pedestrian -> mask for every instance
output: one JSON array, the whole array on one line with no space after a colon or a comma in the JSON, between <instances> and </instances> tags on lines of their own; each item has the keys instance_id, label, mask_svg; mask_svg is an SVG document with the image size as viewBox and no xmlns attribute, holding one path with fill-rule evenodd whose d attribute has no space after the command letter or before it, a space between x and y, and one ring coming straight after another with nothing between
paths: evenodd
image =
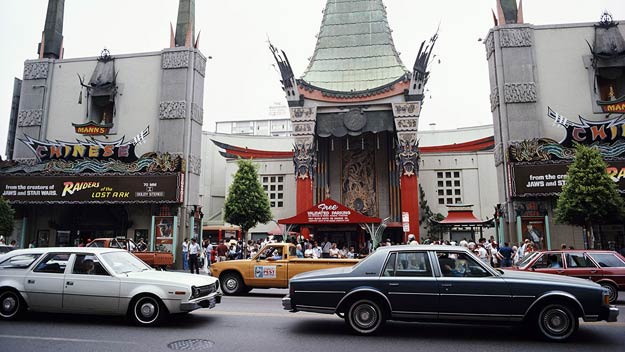
<instances>
[{"instance_id":1,"label":"pedestrian","mask_svg":"<svg viewBox=\"0 0 625 352\"><path fill-rule=\"evenodd\" d=\"M322 250L321 257L324 258L330 258L330 249L332 248L332 244L328 239L327 237L324 238L324 242L322 245Z\"/></svg>"},{"instance_id":2,"label":"pedestrian","mask_svg":"<svg viewBox=\"0 0 625 352\"><path fill-rule=\"evenodd\" d=\"M304 258L304 253L302 251L302 245L298 243L296 246L296 254L297 258Z\"/></svg>"},{"instance_id":3,"label":"pedestrian","mask_svg":"<svg viewBox=\"0 0 625 352\"><path fill-rule=\"evenodd\" d=\"M183 268L185 271L189 269L189 243L188 238L184 238L182 245Z\"/></svg>"},{"instance_id":4,"label":"pedestrian","mask_svg":"<svg viewBox=\"0 0 625 352\"><path fill-rule=\"evenodd\" d=\"M509 247L509 242L504 242L504 246L502 246L499 250L500 257L501 261L501 266L502 268L511 267L512 265L512 258L514 254L513 248Z\"/></svg>"},{"instance_id":5,"label":"pedestrian","mask_svg":"<svg viewBox=\"0 0 625 352\"><path fill-rule=\"evenodd\" d=\"M225 239L221 241L221 242L217 247L217 262L219 262L226 261L226 260L229 250L228 246L226 245L226 241Z\"/></svg>"},{"instance_id":6,"label":"pedestrian","mask_svg":"<svg viewBox=\"0 0 625 352\"><path fill-rule=\"evenodd\" d=\"M309 242L305 251L304 252L304 258L307 258L314 259L314 253L312 244Z\"/></svg>"},{"instance_id":7,"label":"pedestrian","mask_svg":"<svg viewBox=\"0 0 625 352\"><path fill-rule=\"evenodd\" d=\"M313 244L313 258L317 259L322 257L322 250L320 246L319 247L318 242L314 241Z\"/></svg>"},{"instance_id":8,"label":"pedestrian","mask_svg":"<svg viewBox=\"0 0 625 352\"><path fill-rule=\"evenodd\" d=\"M9 245L10 247L15 248L17 247L17 243L16 240L12 240Z\"/></svg>"},{"instance_id":9,"label":"pedestrian","mask_svg":"<svg viewBox=\"0 0 625 352\"><path fill-rule=\"evenodd\" d=\"M189 268L191 273L199 274L199 266L198 257L201 250L200 246L195 238L192 238L191 243L189 246Z\"/></svg>"}]
</instances>

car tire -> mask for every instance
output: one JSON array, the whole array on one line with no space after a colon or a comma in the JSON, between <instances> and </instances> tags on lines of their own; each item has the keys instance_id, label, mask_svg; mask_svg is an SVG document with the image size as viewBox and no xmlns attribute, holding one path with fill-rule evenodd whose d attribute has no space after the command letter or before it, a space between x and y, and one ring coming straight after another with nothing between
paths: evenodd
<instances>
[{"instance_id":1,"label":"car tire","mask_svg":"<svg viewBox=\"0 0 625 352\"><path fill-rule=\"evenodd\" d=\"M25 307L25 303L20 294L12 290L6 290L1 292L0 293L0 318L7 320L13 320L19 317L23 312Z\"/></svg>"},{"instance_id":2,"label":"car tire","mask_svg":"<svg viewBox=\"0 0 625 352\"><path fill-rule=\"evenodd\" d=\"M167 314L166 308L158 298L148 295L143 295L133 300L130 307L129 315L134 324L141 326L150 326L158 324Z\"/></svg>"},{"instance_id":3,"label":"car tire","mask_svg":"<svg viewBox=\"0 0 625 352\"><path fill-rule=\"evenodd\" d=\"M556 303L552 303L544 306L538 311L535 317L537 332L545 339L551 341L565 341L571 337L577 330L579 326L579 319L572 311L569 307L563 304Z\"/></svg>"},{"instance_id":4,"label":"car tire","mask_svg":"<svg viewBox=\"0 0 625 352\"><path fill-rule=\"evenodd\" d=\"M220 277L220 281L222 290L225 295L237 295L243 293L246 287L241 276L237 273L231 272L227 272Z\"/></svg>"},{"instance_id":5,"label":"car tire","mask_svg":"<svg viewBox=\"0 0 625 352\"><path fill-rule=\"evenodd\" d=\"M616 303L618 299L619 292L617 287L611 283L603 282L602 281L601 286L609 290L609 302L612 304Z\"/></svg>"},{"instance_id":6,"label":"car tire","mask_svg":"<svg viewBox=\"0 0 625 352\"><path fill-rule=\"evenodd\" d=\"M355 302L350 306L345 318L347 324L356 332L365 335L374 334L385 322L384 312L378 303L372 300L367 299L363 299Z\"/></svg>"}]
</instances>

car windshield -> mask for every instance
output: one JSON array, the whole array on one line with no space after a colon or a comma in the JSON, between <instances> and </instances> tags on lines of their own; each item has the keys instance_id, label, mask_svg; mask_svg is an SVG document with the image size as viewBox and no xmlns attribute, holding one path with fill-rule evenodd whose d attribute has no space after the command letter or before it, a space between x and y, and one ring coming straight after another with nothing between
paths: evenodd
<instances>
[{"instance_id":1,"label":"car windshield","mask_svg":"<svg viewBox=\"0 0 625 352\"><path fill-rule=\"evenodd\" d=\"M528 265L538 253L539 252L533 252L529 254L524 256L517 264L518 267L524 267Z\"/></svg>"},{"instance_id":2,"label":"car windshield","mask_svg":"<svg viewBox=\"0 0 625 352\"><path fill-rule=\"evenodd\" d=\"M102 260L117 274L123 274L133 272L139 272L148 270L152 269L148 265L133 255L129 253L125 252L111 252L102 254Z\"/></svg>"}]
</instances>

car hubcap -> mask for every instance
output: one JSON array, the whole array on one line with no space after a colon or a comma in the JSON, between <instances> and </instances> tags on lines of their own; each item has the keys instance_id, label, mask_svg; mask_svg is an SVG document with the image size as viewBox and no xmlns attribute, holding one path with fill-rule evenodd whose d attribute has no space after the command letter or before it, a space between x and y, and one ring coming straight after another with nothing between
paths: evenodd
<instances>
[{"instance_id":1,"label":"car hubcap","mask_svg":"<svg viewBox=\"0 0 625 352\"><path fill-rule=\"evenodd\" d=\"M149 324L155 321L158 315L158 304L154 301L150 299L145 299L138 302L137 307L137 319L143 323Z\"/></svg>"},{"instance_id":2,"label":"car hubcap","mask_svg":"<svg viewBox=\"0 0 625 352\"><path fill-rule=\"evenodd\" d=\"M561 335L566 334L570 326L571 322L569 317L567 313L560 309L554 309L547 311L544 315L543 320L543 324L548 331L552 334L557 335Z\"/></svg>"},{"instance_id":3,"label":"car hubcap","mask_svg":"<svg viewBox=\"0 0 625 352\"><path fill-rule=\"evenodd\" d=\"M609 298L610 302L612 302L616 301L618 293L613 286L609 285L605 285L604 288L608 289L609 293Z\"/></svg>"},{"instance_id":4,"label":"car hubcap","mask_svg":"<svg viewBox=\"0 0 625 352\"><path fill-rule=\"evenodd\" d=\"M18 306L18 303L15 297L11 296L6 296L2 301L2 314L6 316L11 315L16 311L16 307Z\"/></svg>"},{"instance_id":5,"label":"car hubcap","mask_svg":"<svg viewBox=\"0 0 625 352\"><path fill-rule=\"evenodd\" d=\"M373 306L366 304L368 305L361 305L357 307L354 311L353 315L355 323L360 327L364 329L371 328L376 322L378 315L375 308Z\"/></svg>"},{"instance_id":6,"label":"car hubcap","mask_svg":"<svg viewBox=\"0 0 625 352\"><path fill-rule=\"evenodd\" d=\"M237 288L238 284L237 280L233 278L226 280L226 286L228 290L233 291Z\"/></svg>"}]
</instances>

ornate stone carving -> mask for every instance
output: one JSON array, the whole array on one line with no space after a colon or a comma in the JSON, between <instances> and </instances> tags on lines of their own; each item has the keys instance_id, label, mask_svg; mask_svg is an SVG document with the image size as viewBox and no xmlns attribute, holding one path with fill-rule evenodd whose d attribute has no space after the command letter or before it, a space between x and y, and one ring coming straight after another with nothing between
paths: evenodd
<instances>
[{"instance_id":1,"label":"ornate stone carving","mask_svg":"<svg viewBox=\"0 0 625 352\"><path fill-rule=\"evenodd\" d=\"M532 46L532 34L531 29L527 28L520 28L516 29L502 29L500 32L500 43L501 47L505 48L512 47L527 47Z\"/></svg>"},{"instance_id":2,"label":"ornate stone carving","mask_svg":"<svg viewBox=\"0 0 625 352\"><path fill-rule=\"evenodd\" d=\"M495 166L497 166L503 163L503 147L501 143L495 145L494 150L493 148L495 162Z\"/></svg>"},{"instance_id":3,"label":"ornate stone carving","mask_svg":"<svg viewBox=\"0 0 625 352\"><path fill-rule=\"evenodd\" d=\"M395 126L397 131L417 131L418 129L418 118L395 118Z\"/></svg>"},{"instance_id":4,"label":"ornate stone carving","mask_svg":"<svg viewBox=\"0 0 625 352\"><path fill-rule=\"evenodd\" d=\"M160 103L159 112L159 119L184 119L186 116L186 101L165 101Z\"/></svg>"},{"instance_id":5,"label":"ornate stone carving","mask_svg":"<svg viewBox=\"0 0 625 352\"><path fill-rule=\"evenodd\" d=\"M198 72L202 77L205 77L206 62L207 60L200 54L196 52L195 55L195 61L194 70Z\"/></svg>"},{"instance_id":6,"label":"ornate stone carving","mask_svg":"<svg viewBox=\"0 0 625 352\"><path fill-rule=\"evenodd\" d=\"M34 110L23 110L19 111L18 116L18 126L21 127L37 126L41 126L43 114L43 109L36 109Z\"/></svg>"},{"instance_id":7,"label":"ornate stone carving","mask_svg":"<svg viewBox=\"0 0 625 352\"><path fill-rule=\"evenodd\" d=\"M296 121L312 121L316 120L316 107L292 107L291 109L290 107L290 112L291 120L295 122Z\"/></svg>"},{"instance_id":8,"label":"ornate stone carving","mask_svg":"<svg viewBox=\"0 0 625 352\"><path fill-rule=\"evenodd\" d=\"M356 132L361 130L366 125L367 121L365 116L361 109L350 109L349 111L343 114L343 123L347 130Z\"/></svg>"},{"instance_id":9,"label":"ornate stone carving","mask_svg":"<svg viewBox=\"0 0 625 352\"><path fill-rule=\"evenodd\" d=\"M316 156L314 146L314 140L312 136L308 138L302 139L296 138L294 146L294 154L293 158L295 169L295 174L296 178L304 179L308 178L312 178L312 171L316 164Z\"/></svg>"},{"instance_id":10,"label":"ornate stone carving","mask_svg":"<svg viewBox=\"0 0 625 352\"><path fill-rule=\"evenodd\" d=\"M537 97L536 84L533 82L529 82L525 83L506 83L504 87L504 99L505 103L528 103L537 101Z\"/></svg>"},{"instance_id":11,"label":"ornate stone carving","mask_svg":"<svg viewBox=\"0 0 625 352\"><path fill-rule=\"evenodd\" d=\"M409 177L417 174L419 169L419 160L420 158L418 148L417 132L397 132L398 140L396 155L397 162L400 167L400 176L405 176Z\"/></svg>"},{"instance_id":12,"label":"ornate stone carving","mask_svg":"<svg viewBox=\"0 0 625 352\"><path fill-rule=\"evenodd\" d=\"M364 149L357 149L344 152L343 157L343 172L342 189L343 203L347 206L367 216L377 216L375 170L373 150L369 147Z\"/></svg>"},{"instance_id":13,"label":"ornate stone carving","mask_svg":"<svg viewBox=\"0 0 625 352\"><path fill-rule=\"evenodd\" d=\"M491 112L495 110L499 105L499 90L497 86L492 89L490 96Z\"/></svg>"},{"instance_id":14,"label":"ornate stone carving","mask_svg":"<svg viewBox=\"0 0 625 352\"><path fill-rule=\"evenodd\" d=\"M509 150L509 161L514 162L541 161L547 161L557 159L569 160L575 158L575 149L563 147L562 145L554 140L546 138L527 140L510 143ZM621 145L607 146L597 146L604 157L617 157L622 154L621 150L625 149L625 144L621 142Z\"/></svg>"},{"instance_id":15,"label":"ornate stone carving","mask_svg":"<svg viewBox=\"0 0 625 352\"><path fill-rule=\"evenodd\" d=\"M493 32L490 32L485 41L484 41L486 53L486 55L487 61L493 53L494 53L495 49L494 37Z\"/></svg>"},{"instance_id":16,"label":"ornate stone carving","mask_svg":"<svg viewBox=\"0 0 625 352\"><path fill-rule=\"evenodd\" d=\"M26 63L24 67L24 72L23 74L24 80L45 79L48 77L48 62L34 62L32 63Z\"/></svg>"},{"instance_id":17,"label":"ornate stone carving","mask_svg":"<svg viewBox=\"0 0 625 352\"><path fill-rule=\"evenodd\" d=\"M189 66L189 52L185 50L186 51L167 51L162 54L162 69L168 69L185 68Z\"/></svg>"},{"instance_id":18,"label":"ornate stone carving","mask_svg":"<svg viewBox=\"0 0 625 352\"><path fill-rule=\"evenodd\" d=\"M313 135L315 131L315 123L314 121L310 121L308 122L294 122L292 123L293 129L293 134L294 136L299 135Z\"/></svg>"},{"instance_id":19,"label":"ornate stone carving","mask_svg":"<svg viewBox=\"0 0 625 352\"><path fill-rule=\"evenodd\" d=\"M193 120L197 122L201 125L203 124L203 108L197 104L193 102L192 107L191 116Z\"/></svg>"},{"instance_id":20,"label":"ornate stone carving","mask_svg":"<svg viewBox=\"0 0 625 352\"><path fill-rule=\"evenodd\" d=\"M408 103L393 103L393 113L395 117L418 117L420 114L421 106L421 102L412 102Z\"/></svg>"},{"instance_id":21,"label":"ornate stone carving","mask_svg":"<svg viewBox=\"0 0 625 352\"><path fill-rule=\"evenodd\" d=\"M199 157L194 156L190 156L188 160L188 168L189 172L198 175L202 174L201 173L201 158Z\"/></svg>"}]
</instances>

